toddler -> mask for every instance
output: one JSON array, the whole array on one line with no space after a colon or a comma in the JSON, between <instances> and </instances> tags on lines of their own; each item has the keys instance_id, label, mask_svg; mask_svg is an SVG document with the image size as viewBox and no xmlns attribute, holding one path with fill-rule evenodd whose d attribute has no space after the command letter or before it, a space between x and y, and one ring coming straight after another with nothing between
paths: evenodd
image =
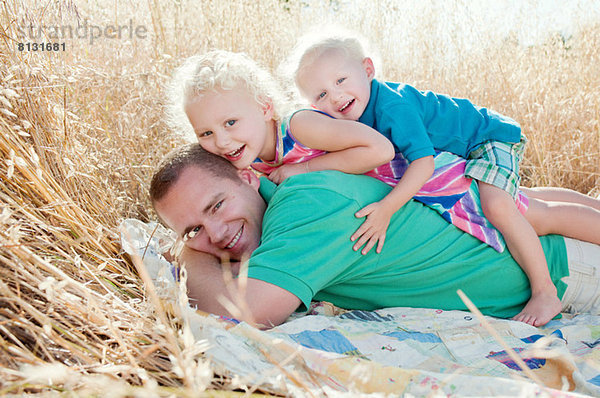
<instances>
[{"instance_id":1,"label":"toddler","mask_svg":"<svg viewBox=\"0 0 600 398\"><path fill-rule=\"evenodd\" d=\"M528 209L520 204L518 167L526 141L518 124L513 120L488 109L476 106L467 100L415 89L407 84L379 81L374 78L375 70L373 62L364 52L360 39L351 35L342 35L301 40L296 50L293 76L300 92L315 108L340 119L358 121L374 128L393 142L396 151L401 152L410 163L403 177L387 197L361 210L356 216L367 216L367 220L353 238L358 237L366 229L378 230L374 237L383 234L388 224L390 216L409 200L430 177L433 169L432 158L436 150L449 151L466 159L465 175L477 180L483 212L489 221L501 232L512 255L530 278L532 296L525 308L514 318L537 326L546 323L562 309L550 276L538 235L554 233L600 244L600 206L598 201L570 190L552 189L524 190L530 197Z\"/></svg>"}]
</instances>

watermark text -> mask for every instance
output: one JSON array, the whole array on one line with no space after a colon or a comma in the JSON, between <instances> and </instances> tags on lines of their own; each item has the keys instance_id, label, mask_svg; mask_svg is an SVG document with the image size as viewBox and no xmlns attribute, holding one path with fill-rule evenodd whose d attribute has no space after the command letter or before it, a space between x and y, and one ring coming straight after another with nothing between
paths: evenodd
<instances>
[{"instance_id":1,"label":"watermark text","mask_svg":"<svg viewBox=\"0 0 600 398\"><path fill-rule=\"evenodd\" d=\"M103 39L146 39L149 30L143 25L134 25L133 19L129 19L128 23L121 25L98 25L90 23L86 19L76 26L70 25L36 25L32 24L19 26L17 29L17 35L19 39L27 39L32 41L47 40L82 39L88 40L91 45L96 41Z\"/></svg>"}]
</instances>

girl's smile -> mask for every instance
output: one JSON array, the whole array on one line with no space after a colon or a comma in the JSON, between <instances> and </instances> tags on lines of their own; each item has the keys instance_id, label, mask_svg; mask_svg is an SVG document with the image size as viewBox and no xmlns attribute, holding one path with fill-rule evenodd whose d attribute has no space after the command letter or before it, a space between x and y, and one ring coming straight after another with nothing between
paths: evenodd
<instances>
[{"instance_id":1,"label":"girl's smile","mask_svg":"<svg viewBox=\"0 0 600 398\"><path fill-rule=\"evenodd\" d=\"M239 85L231 89L216 89L188 99L184 109L193 127L199 142L203 148L228 160L238 169L245 169L258 158L269 160L274 159L276 140L276 123L273 119L273 108L271 103L267 101L262 105L247 91L243 85Z\"/></svg>"}]
</instances>

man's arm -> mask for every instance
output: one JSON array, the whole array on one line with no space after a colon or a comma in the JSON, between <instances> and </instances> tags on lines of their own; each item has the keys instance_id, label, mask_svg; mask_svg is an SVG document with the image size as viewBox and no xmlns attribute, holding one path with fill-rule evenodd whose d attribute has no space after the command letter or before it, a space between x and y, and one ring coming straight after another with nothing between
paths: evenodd
<instances>
[{"instance_id":1,"label":"man's arm","mask_svg":"<svg viewBox=\"0 0 600 398\"><path fill-rule=\"evenodd\" d=\"M224 271L218 259L211 255L185 247L180 258L181 262L185 263L187 271L187 285L190 302L199 309L206 312L233 317L247 322L261 328L269 328L283 323L287 318L300 304L300 300L293 294L275 285L254 278L235 278L226 283L224 277ZM234 304L234 308L222 304L225 300Z\"/></svg>"}]
</instances>

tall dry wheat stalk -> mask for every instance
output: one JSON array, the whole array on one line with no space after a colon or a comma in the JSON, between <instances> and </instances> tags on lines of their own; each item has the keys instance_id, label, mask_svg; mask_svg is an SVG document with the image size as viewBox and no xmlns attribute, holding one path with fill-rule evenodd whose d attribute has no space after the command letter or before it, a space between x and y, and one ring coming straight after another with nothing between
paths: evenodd
<instances>
[{"instance_id":1,"label":"tall dry wheat stalk","mask_svg":"<svg viewBox=\"0 0 600 398\"><path fill-rule=\"evenodd\" d=\"M184 337L180 309L165 302L150 299L131 261L119 250L117 226L122 218L135 217L145 221L154 218L147 197L147 184L155 163L182 140L168 132L162 120L163 86L182 57L215 48L243 51L274 70L301 31L317 23L335 22L353 27L360 26L382 53L381 77L409 82L419 87L471 98L477 103L508 114L519 121L530 140L523 167L526 185L560 185L595 195L599 193L600 101L600 25L585 25L568 40L553 36L535 46L523 47L512 37L496 37L480 31L482 47L461 56L450 65L447 60L459 49L457 34L465 31L430 3L383 1L362 3L302 1L275 0L227 2L208 0L202 2L154 0L140 3L6 0L0 4L0 154L0 394L72 390L93 395L109 387L115 396L149 393L192 395L203 389L229 389L228 381L212 375L198 348L190 348ZM85 22L101 26L132 23L147 28L146 38L99 39L93 44L86 39L51 39L46 28L44 36L31 41L19 32L28 26L80 26ZM17 51L18 42L60 41L66 43L66 52ZM405 36L387 35L390 24L414 23L417 8L419 24ZM402 56L399 46L409 48L411 57ZM458 0L452 3L457 11L466 4ZM193 372L174 366L185 362ZM448 39L440 46L440 35Z\"/></svg>"}]
</instances>

